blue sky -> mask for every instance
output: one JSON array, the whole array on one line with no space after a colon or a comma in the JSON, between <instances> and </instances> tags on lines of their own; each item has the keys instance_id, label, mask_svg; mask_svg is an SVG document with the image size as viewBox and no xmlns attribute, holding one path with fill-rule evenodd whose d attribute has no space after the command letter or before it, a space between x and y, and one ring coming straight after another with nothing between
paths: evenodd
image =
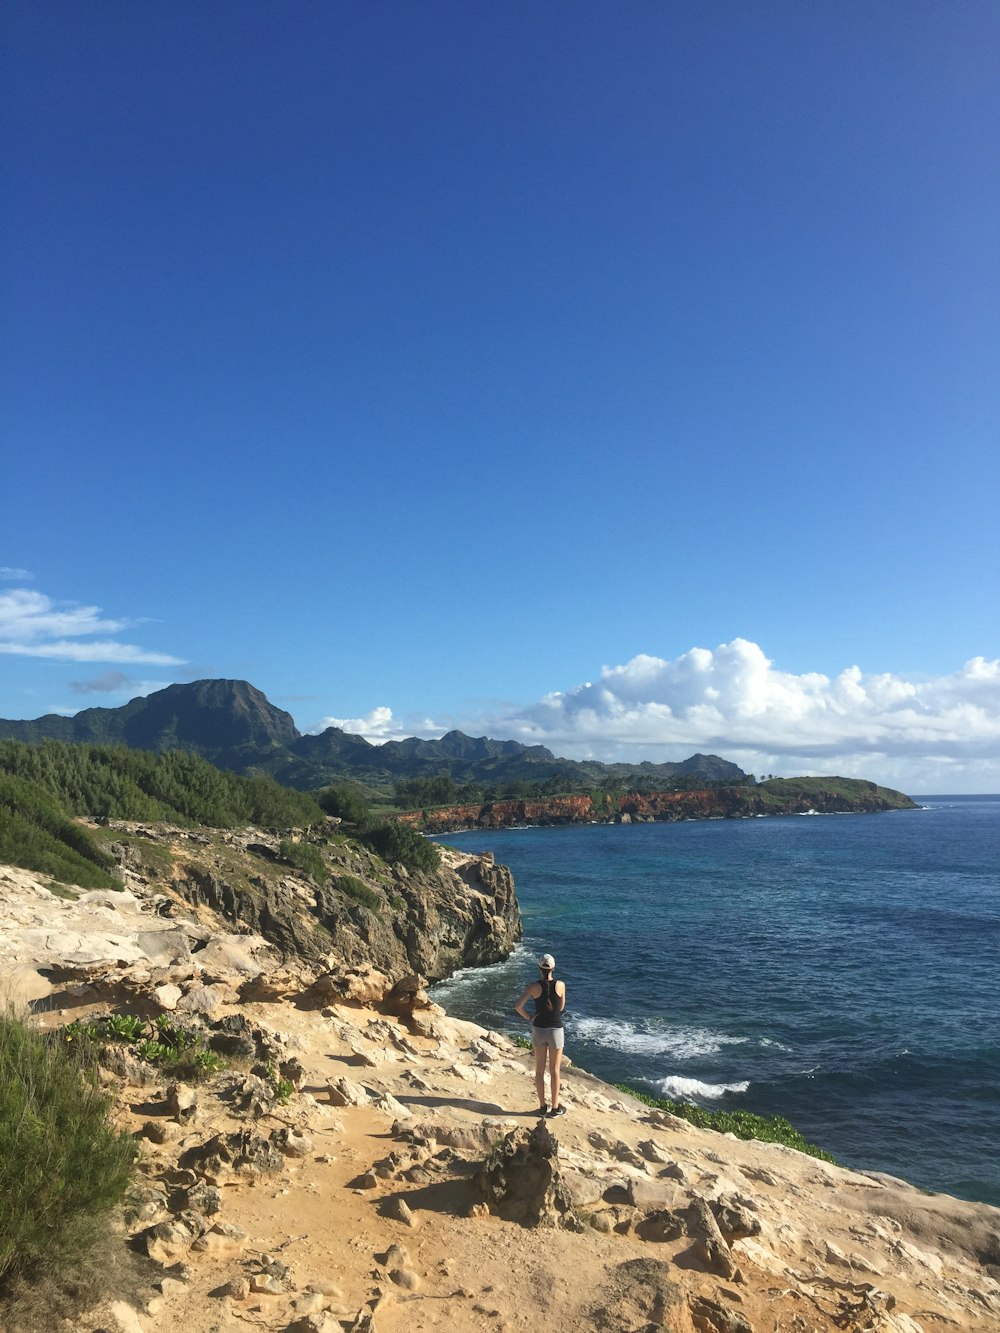
<instances>
[{"instance_id":1,"label":"blue sky","mask_svg":"<svg viewBox=\"0 0 1000 1333\"><path fill-rule=\"evenodd\" d=\"M517 3L153 3L7 0L0 15L0 113L8 207L1 214L3 526L0 530L0 717L114 704L177 679L246 677L311 730L334 718L376 738L450 727L543 741L559 753L659 759L709 748L760 772L851 772L915 790L1000 790L1000 646L998 642L1000 351L1000 9L993 3Z\"/></svg>"}]
</instances>

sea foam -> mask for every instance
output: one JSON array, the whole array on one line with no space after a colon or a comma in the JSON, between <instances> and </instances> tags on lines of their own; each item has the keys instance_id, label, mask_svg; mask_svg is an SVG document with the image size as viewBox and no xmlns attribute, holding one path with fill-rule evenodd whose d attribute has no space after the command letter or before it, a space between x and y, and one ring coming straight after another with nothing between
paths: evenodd
<instances>
[{"instance_id":1,"label":"sea foam","mask_svg":"<svg viewBox=\"0 0 1000 1333\"><path fill-rule=\"evenodd\" d=\"M716 1032L704 1027L686 1025L660 1026L652 1023L634 1024L627 1021L585 1017L570 1022L571 1035L629 1054L654 1055L668 1055L678 1059L691 1059L714 1054L726 1045L744 1044L750 1039Z\"/></svg>"},{"instance_id":2,"label":"sea foam","mask_svg":"<svg viewBox=\"0 0 1000 1333\"><path fill-rule=\"evenodd\" d=\"M749 1086L749 1081L721 1084L713 1084L696 1079L677 1076L671 1076L655 1081L651 1084L658 1095L665 1098L680 1100L695 1099L711 1100L719 1098L728 1092L739 1093L745 1092Z\"/></svg>"}]
</instances>

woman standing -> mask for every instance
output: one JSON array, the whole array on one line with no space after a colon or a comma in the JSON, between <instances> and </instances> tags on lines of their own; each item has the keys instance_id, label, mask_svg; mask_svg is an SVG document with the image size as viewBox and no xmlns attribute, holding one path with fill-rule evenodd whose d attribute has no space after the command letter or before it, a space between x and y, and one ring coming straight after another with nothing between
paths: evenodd
<instances>
[{"instance_id":1,"label":"woman standing","mask_svg":"<svg viewBox=\"0 0 1000 1333\"><path fill-rule=\"evenodd\" d=\"M539 1104L539 1114L551 1118L565 1114L565 1109L560 1102L560 1070L564 1041L563 1013L566 1001L566 990L564 981L553 979L555 960L551 954L544 954L538 963L540 979L530 984L516 1003L515 1010L523 1018L533 1024L532 1042L535 1058L535 1081ZM545 1098L545 1064L548 1063L551 1098L551 1107L547 1106ZM524 1009L529 999L534 1002L535 1014L531 1017Z\"/></svg>"}]
</instances>

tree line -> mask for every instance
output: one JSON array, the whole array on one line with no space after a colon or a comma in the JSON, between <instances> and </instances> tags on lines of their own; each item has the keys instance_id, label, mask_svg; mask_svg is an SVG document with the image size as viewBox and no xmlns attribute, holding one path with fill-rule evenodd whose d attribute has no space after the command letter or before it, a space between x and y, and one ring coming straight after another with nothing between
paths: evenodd
<instances>
[{"instance_id":1,"label":"tree line","mask_svg":"<svg viewBox=\"0 0 1000 1333\"><path fill-rule=\"evenodd\" d=\"M163 821L185 826L234 827L248 823L272 827L306 827L320 822L324 815L313 795L283 787L272 779L261 776L242 777L219 769L189 751L175 750L157 754L121 746L81 744L48 740L39 745L0 740L0 771L35 784L58 800L71 815L141 821Z\"/></svg>"},{"instance_id":2,"label":"tree line","mask_svg":"<svg viewBox=\"0 0 1000 1333\"><path fill-rule=\"evenodd\" d=\"M0 740L0 861L52 875L57 881L91 888L115 886L113 863L74 817L169 823L183 827L228 828L249 825L283 829L316 827L329 813L343 819L357 838L385 861L400 862L415 870L433 870L439 863L437 848L409 827L372 815L362 794L347 785L310 794L285 787L265 775L241 776L219 769L191 752L176 750L158 754L123 747L47 740L40 744Z\"/></svg>"}]
</instances>

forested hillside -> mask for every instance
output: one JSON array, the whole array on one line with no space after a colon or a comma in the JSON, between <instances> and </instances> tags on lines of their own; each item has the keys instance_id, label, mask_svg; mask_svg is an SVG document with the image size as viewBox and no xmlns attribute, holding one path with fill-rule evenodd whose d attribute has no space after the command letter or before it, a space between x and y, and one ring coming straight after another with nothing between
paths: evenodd
<instances>
[{"instance_id":1,"label":"forested hillside","mask_svg":"<svg viewBox=\"0 0 1000 1333\"><path fill-rule=\"evenodd\" d=\"M122 746L89 745L50 741L37 745L0 740L0 770L36 784L55 797L74 815L227 827L250 823L279 827L306 826L320 821L323 815L312 795L284 788L266 776L243 777L219 769L193 753L176 749L159 755Z\"/></svg>"},{"instance_id":2,"label":"forested hillside","mask_svg":"<svg viewBox=\"0 0 1000 1333\"><path fill-rule=\"evenodd\" d=\"M191 826L231 827L251 823L283 828L316 824L324 814L311 796L282 788L267 777L243 778L214 768L201 758L178 750L159 756L122 747L70 744L52 741L37 745L0 741L0 861L52 875L56 880L91 888L113 886L110 862L74 816L103 817Z\"/></svg>"},{"instance_id":3,"label":"forested hillside","mask_svg":"<svg viewBox=\"0 0 1000 1333\"><path fill-rule=\"evenodd\" d=\"M116 887L110 860L103 855L85 829L73 821L59 801L36 784L0 770L0 864L11 864L50 875L60 883L73 883L85 888Z\"/></svg>"},{"instance_id":4,"label":"forested hillside","mask_svg":"<svg viewBox=\"0 0 1000 1333\"><path fill-rule=\"evenodd\" d=\"M112 885L108 861L88 832L74 817L162 823L183 827L231 828L248 825L280 830L305 829L322 823L330 813L346 821L354 837L386 862L401 863L415 870L436 868L437 848L409 827L374 817L352 791L332 788L321 794L323 806L310 794L288 789L263 776L242 777L218 769L196 755L178 750L156 755L122 746L77 745L49 740L40 745L0 740L0 861L53 875L57 880L90 888ZM288 857L294 865L303 853L299 843L288 842Z\"/></svg>"}]
</instances>

